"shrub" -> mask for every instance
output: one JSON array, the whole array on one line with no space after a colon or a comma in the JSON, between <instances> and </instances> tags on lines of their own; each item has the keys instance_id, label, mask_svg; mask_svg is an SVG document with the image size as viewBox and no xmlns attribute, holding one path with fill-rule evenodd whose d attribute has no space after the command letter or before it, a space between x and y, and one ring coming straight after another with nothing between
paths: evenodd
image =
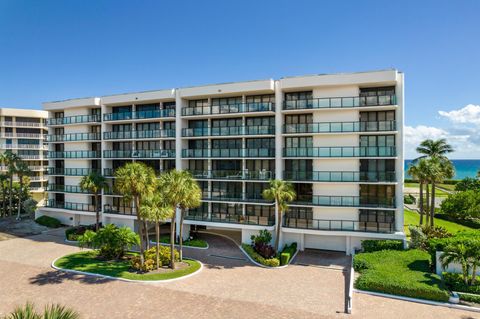
<instances>
[{"instance_id":1,"label":"shrub","mask_svg":"<svg viewBox=\"0 0 480 319\"><path fill-rule=\"evenodd\" d=\"M467 177L459 181L455 186L455 190L458 191L477 190L477 191L480 190L480 180L475 178Z\"/></svg>"},{"instance_id":2,"label":"shrub","mask_svg":"<svg viewBox=\"0 0 480 319\"><path fill-rule=\"evenodd\" d=\"M265 230L260 230L259 235L253 235L252 234L251 239L254 244L268 244L270 243L272 239L272 235L268 230L264 229Z\"/></svg>"},{"instance_id":3,"label":"shrub","mask_svg":"<svg viewBox=\"0 0 480 319\"><path fill-rule=\"evenodd\" d=\"M446 215L459 219L471 219L480 218L480 191L476 190L467 190L448 195L448 196L441 204L441 212Z\"/></svg>"},{"instance_id":4,"label":"shrub","mask_svg":"<svg viewBox=\"0 0 480 319\"><path fill-rule=\"evenodd\" d=\"M296 252L297 250L297 243L293 242L290 246L286 244L283 250L280 254L280 263L281 265L285 265L289 263L289 262Z\"/></svg>"},{"instance_id":5,"label":"shrub","mask_svg":"<svg viewBox=\"0 0 480 319\"><path fill-rule=\"evenodd\" d=\"M280 266L280 261L279 259L275 257L271 258L265 258L258 254L251 245L246 244L242 244L242 247L245 251L252 259L261 264L267 266L272 267L276 267Z\"/></svg>"},{"instance_id":6,"label":"shrub","mask_svg":"<svg viewBox=\"0 0 480 319\"><path fill-rule=\"evenodd\" d=\"M460 293L459 295L461 300L468 302L470 302L480 304L480 295L474 295L462 294Z\"/></svg>"},{"instance_id":7,"label":"shrub","mask_svg":"<svg viewBox=\"0 0 480 319\"><path fill-rule=\"evenodd\" d=\"M448 301L449 297L449 292L445 289L441 280L437 275L431 273L429 267L429 257L428 253L416 249L400 251L388 250L357 254L354 259L354 269L361 273L355 283L356 288L366 290L384 293L438 301Z\"/></svg>"},{"instance_id":8,"label":"shrub","mask_svg":"<svg viewBox=\"0 0 480 319\"><path fill-rule=\"evenodd\" d=\"M264 258L269 259L273 257L276 253L274 249L270 244L270 243L272 239L272 235L269 231L265 229L266 230L261 230L258 235L252 235L251 238L255 251L259 254Z\"/></svg>"},{"instance_id":9,"label":"shrub","mask_svg":"<svg viewBox=\"0 0 480 319\"><path fill-rule=\"evenodd\" d=\"M453 291L463 292L467 293L480 294L480 282L476 280L476 284L470 285L465 284L463 277L461 274L443 272L442 275L445 283L448 288ZM471 276L469 276L469 281L471 280Z\"/></svg>"},{"instance_id":10,"label":"shrub","mask_svg":"<svg viewBox=\"0 0 480 319\"><path fill-rule=\"evenodd\" d=\"M407 228L409 228L410 236L410 248L418 248L425 249L428 241L427 236L423 233L422 228L418 226L411 225Z\"/></svg>"},{"instance_id":11,"label":"shrub","mask_svg":"<svg viewBox=\"0 0 480 319\"><path fill-rule=\"evenodd\" d=\"M152 247L144 252L144 268L141 267L140 256L134 256L131 260L131 267L136 270L147 272L156 269L156 247ZM170 264L171 260L170 251L171 253L170 247L164 246L159 246L159 257L160 267ZM179 253L175 248L174 255L175 261L179 261Z\"/></svg>"},{"instance_id":12,"label":"shrub","mask_svg":"<svg viewBox=\"0 0 480 319\"><path fill-rule=\"evenodd\" d=\"M97 249L100 256L107 259L118 259L124 256L125 252L134 246L139 244L139 236L128 227L123 227L119 228L113 224L109 224L102 228L96 233L90 230L88 230L78 238L80 247L82 248L87 247Z\"/></svg>"},{"instance_id":13,"label":"shrub","mask_svg":"<svg viewBox=\"0 0 480 319\"><path fill-rule=\"evenodd\" d=\"M372 252L384 250L404 250L403 243L401 240L363 240L361 246L362 244L362 250L365 252Z\"/></svg>"},{"instance_id":14,"label":"shrub","mask_svg":"<svg viewBox=\"0 0 480 319\"><path fill-rule=\"evenodd\" d=\"M43 226L45 226L51 228L57 228L61 226L62 225L60 221L58 219L45 215L43 215L35 220L35 222Z\"/></svg>"},{"instance_id":15,"label":"shrub","mask_svg":"<svg viewBox=\"0 0 480 319\"><path fill-rule=\"evenodd\" d=\"M408 195L404 195L404 204L414 204L416 201L415 197L411 194L406 194Z\"/></svg>"},{"instance_id":16,"label":"shrub","mask_svg":"<svg viewBox=\"0 0 480 319\"><path fill-rule=\"evenodd\" d=\"M440 213L436 213L438 214L435 214L435 218L453 222L470 228L476 229L480 229L480 219L476 218L467 218L463 219L457 218L454 216L444 214Z\"/></svg>"},{"instance_id":17,"label":"shrub","mask_svg":"<svg viewBox=\"0 0 480 319\"><path fill-rule=\"evenodd\" d=\"M88 230L94 231L95 229L95 225L90 225L86 226L80 225L81 226L71 227L65 230L65 235L67 239L67 240L74 241L78 241L78 238L82 235Z\"/></svg>"}]
</instances>

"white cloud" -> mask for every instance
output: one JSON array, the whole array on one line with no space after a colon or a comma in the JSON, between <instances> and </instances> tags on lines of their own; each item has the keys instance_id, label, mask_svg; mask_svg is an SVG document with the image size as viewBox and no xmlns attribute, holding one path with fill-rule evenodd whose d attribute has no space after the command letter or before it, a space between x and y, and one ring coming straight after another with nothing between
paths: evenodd
<instances>
[{"instance_id":1,"label":"white cloud","mask_svg":"<svg viewBox=\"0 0 480 319\"><path fill-rule=\"evenodd\" d=\"M457 124L471 124L480 125L480 105L469 104L464 107L460 109L456 110L448 111L439 111L440 115L449 119L452 123Z\"/></svg>"}]
</instances>

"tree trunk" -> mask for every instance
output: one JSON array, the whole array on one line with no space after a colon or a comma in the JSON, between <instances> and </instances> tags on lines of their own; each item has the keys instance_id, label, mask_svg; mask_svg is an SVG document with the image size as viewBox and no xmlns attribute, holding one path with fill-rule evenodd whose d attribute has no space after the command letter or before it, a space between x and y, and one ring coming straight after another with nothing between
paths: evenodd
<instances>
[{"instance_id":1,"label":"tree trunk","mask_svg":"<svg viewBox=\"0 0 480 319\"><path fill-rule=\"evenodd\" d=\"M476 279L477 265L474 261L472 268L472 272L471 285L474 285L476 281Z\"/></svg>"},{"instance_id":2,"label":"tree trunk","mask_svg":"<svg viewBox=\"0 0 480 319\"><path fill-rule=\"evenodd\" d=\"M432 186L431 191L432 192L431 197L431 203L430 208L431 212L430 221L430 226L433 227L434 227L434 223L435 207L435 182L432 182Z\"/></svg>"},{"instance_id":3,"label":"tree trunk","mask_svg":"<svg viewBox=\"0 0 480 319\"><path fill-rule=\"evenodd\" d=\"M171 269L175 269L174 251L175 241L175 226L176 210L176 206L174 209L174 213L172 214L171 223L170 245L171 251L171 261L170 265Z\"/></svg>"},{"instance_id":4,"label":"tree trunk","mask_svg":"<svg viewBox=\"0 0 480 319\"><path fill-rule=\"evenodd\" d=\"M99 216L100 212L99 197L98 193L95 194L95 198L96 220L96 225L95 227L97 233L99 229Z\"/></svg>"},{"instance_id":5,"label":"tree trunk","mask_svg":"<svg viewBox=\"0 0 480 319\"><path fill-rule=\"evenodd\" d=\"M277 216L276 229L276 233L275 244L274 249L277 254L278 252L279 243L280 237L281 219L281 210L277 200L276 205Z\"/></svg>"},{"instance_id":6,"label":"tree trunk","mask_svg":"<svg viewBox=\"0 0 480 319\"><path fill-rule=\"evenodd\" d=\"M429 210L429 204L430 206L429 197L430 193L429 192L429 184L427 181L426 186L426 211L425 209L426 224L428 227L430 220L429 215L430 217Z\"/></svg>"},{"instance_id":7,"label":"tree trunk","mask_svg":"<svg viewBox=\"0 0 480 319\"><path fill-rule=\"evenodd\" d=\"M147 250L150 248L149 241L150 243L149 239L148 228L147 220L144 218L143 217L144 232L146 248Z\"/></svg>"},{"instance_id":8,"label":"tree trunk","mask_svg":"<svg viewBox=\"0 0 480 319\"><path fill-rule=\"evenodd\" d=\"M158 271L160 267L159 262L159 255L160 237L160 229L159 222L157 219L155 223L156 235L156 261L157 269Z\"/></svg>"},{"instance_id":9,"label":"tree trunk","mask_svg":"<svg viewBox=\"0 0 480 319\"><path fill-rule=\"evenodd\" d=\"M20 220L21 208L21 198L23 185L22 178L23 177L19 176L19 186L20 184L19 191L18 200L17 215L16 220Z\"/></svg>"},{"instance_id":10,"label":"tree trunk","mask_svg":"<svg viewBox=\"0 0 480 319\"><path fill-rule=\"evenodd\" d=\"M423 182L420 181L419 186L420 184L420 197L419 201L420 209L420 227L423 223L424 212L423 203Z\"/></svg>"},{"instance_id":11,"label":"tree trunk","mask_svg":"<svg viewBox=\"0 0 480 319\"><path fill-rule=\"evenodd\" d=\"M144 262L144 242L143 244L144 239L143 235L144 231L143 230L144 224L143 224L140 216L139 203L140 201L138 196L135 196L135 208L138 226L139 226L140 248L140 256L141 266L143 270Z\"/></svg>"},{"instance_id":12,"label":"tree trunk","mask_svg":"<svg viewBox=\"0 0 480 319\"><path fill-rule=\"evenodd\" d=\"M7 193L5 185L3 185L2 188L2 211L3 217L5 217L7 216L6 205L6 201Z\"/></svg>"},{"instance_id":13,"label":"tree trunk","mask_svg":"<svg viewBox=\"0 0 480 319\"><path fill-rule=\"evenodd\" d=\"M184 208L181 208L180 211L181 216L180 217L180 222L179 241L179 258L180 262L183 261L183 231L184 213Z\"/></svg>"},{"instance_id":14,"label":"tree trunk","mask_svg":"<svg viewBox=\"0 0 480 319\"><path fill-rule=\"evenodd\" d=\"M10 176L10 181L9 198L9 216L12 216L13 214L13 207L12 203L13 197L13 175Z\"/></svg>"}]
</instances>

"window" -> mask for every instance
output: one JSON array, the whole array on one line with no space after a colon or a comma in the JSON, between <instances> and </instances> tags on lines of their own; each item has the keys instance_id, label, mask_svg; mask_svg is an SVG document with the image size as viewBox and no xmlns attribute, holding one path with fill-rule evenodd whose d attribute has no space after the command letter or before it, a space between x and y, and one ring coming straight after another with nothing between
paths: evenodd
<instances>
[{"instance_id":1,"label":"window","mask_svg":"<svg viewBox=\"0 0 480 319\"><path fill-rule=\"evenodd\" d=\"M273 116L268 116L270 117L250 117L246 118L246 126L274 126L275 124L275 120Z\"/></svg>"},{"instance_id":2,"label":"window","mask_svg":"<svg viewBox=\"0 0 480 319\"><path fill-rule=\"evenodd\" d=\"M313 98L313 94L312 91L306 91L302 92L295 92L285 93L285 100L287 101L304 100L308 100Z\"/></svg>"},{"instance_id":3,"label":"window","mask_svg":"<svg viewBox=\"0 0 480 319\"><path fill-rule=\"evenodd\" d=\"M256 171L264 171L262 170L274 172L275 170L275 161L273 160L247 160L246 163L246 169L251 172Z\"/></svg>"},{"instance_id":4,"label":"window","mask_svg":"<svg viewBox=\"0 0 480 319\"><path fill-rule=\"evenodd\" d=\"M220 171L224 170L229 171L240 171L242 168L242 164L240 160L213 160L212 163L212 169Z\"/></svg>"},{"instance_id":5,"label":"window","mask_svg":"<svg viewBox=\"0 0 480 319\"><path fill-rule=\"evenodd\" d=\"M285 144L287 148L308 148L313 147L313 141L312 137L286 137L285 140Z\"/></svg>"},{"instance_id":6,"label":"window","mask_svg":"<svg viewBox=\"0 0 480 319\"><path fill-rule=\"evenodd\" d=\"M131 104L126 106L122 106L112 107L112 113L120 113L131 112L132 108Z\"/></svg>"},{"instance_id":7,"label":"window","mask_svg":"<svg viewBox=\"0 0 480 319\"><path fill-rule=\"evenodd\" d=\"M285 169L286 171L297 172L312 172L312 160L306 159L303 159L299 160L285 160Z\"/></svg>"},{"instance_id":8,"label":"window","mask_svg":"<svg viewBox=\"0 0 480 319\"><path fill-rule=\"evenodd\" d=\"M188 143L189 149L207 149L208 147L208 140L204 139L201 139L197 140L189 140Z\"/></svg>"},{"instance_id":9,"label":"window","mask_svg":"<svg viewBox=\"0 0 480 319\"><path fill-rule=\"evenodd\" d=\"M360 121L363 122L387 121L391 121L395 120L395 111L381 111L377 112L360 112Z\"/></svg>"},{"instance_id":10,"label":"window","mask_svg":"<svg viewBox=\"0 0 480 319\"><path fill-rule=\"evenodd\" d=\"M360 162L360 171L363 172L391 172L395 171L395 160L391 159L361 159Z\"/></svg>"},{"instance_id":11,"label":"window","mask_svg":"<svg viewBox=\"0 0 480 319\"><path fill-rule=\"evenodd\" d=\"M166 150L175 150L175 141L173 140L169 140L167 141L163 141L163 149Z\"/></svg>"},{"instance_id":12,"label":"window","mask_svg":"<svg viewBox=\"0 0 480 319\"><path fill-rule=\"evenodd\" d=\"M115 132L128 132L132 130L132 125L130 124L114 124L116 125L112 125L112 131Z\"/></svg>"},{"instance_id":13,"label":"window","mask_svg":"<svg viewBox=\"0 0 480 319\"><path fill-rule=\"evenodd\" d=\"M211 124L212 128L232 127L241 127L242 125L242 119L240 118L231 118L227 119L216 119L212 120Z\"/></svg>"},{"instance_id":14,"label":"window","mask_svg":"<svg viewBox=\"0 0 480 319\"><path fill-rule=\"evenodd\" d=\"M248 96L246 98L246 103L275 103L275 95L273 94L268 94L264 95L260 95Z\"/></svg>"},{"instance_id":15,"label":"window","mask_svg":"<svg viewBox=\"0 0 480 319\"><path fill-rule=\"evenodd\" d=\"M393 135L375 135L367 136L364 135L360 136L360 146L363 147L367 147L380 146L382 147L387 146L391 147L395 146L395 136Z\"/></svg>"},{"instance_id":16,"label":"window","mask_svg":"<svg viewBox=\"0 0 480 319\"><path fill-rule=\"evenodd\" d=\"M207 170L208 166L208 161L204 160L189 160L188 164L189 170L203 171Z\"/></svg>"},{"instance_id":17,"label":"window","mask_svg":"<svg viewBox=\"0 0 480 319\"><path fill-rule=\"evenodd\" d=\"M112 149L115 151L128 151L132 150L132 143L130 142L113 142L112 145Z\"/></svg>"},{"instance_id":18,"label":"window","mask_svg":"<svg viewBox=\"0 0 480 319\"><path fill-rule=\"evenodd\" d=\"M175 130L175 122L173 121L169 121L167 122L163 122L163 129L166 130Z\"/></svg>"},{"instance_id":19,"label":"window","mask_svg":"<svg viewBox=\"0 0 480 319\"><path fill-rule=\"evenodd\" d=\"M173 102L163 102L163 109L168 110L174 110L176 109L176 105L175 101L171 101Z\"/></svg>"},{"instance_id":20,"label":"window","mask_svg":"<svg viewBox=\"0 0 480 319\"><path fill-rule=\"evenodd\" d=\"M395 87L391 86L392 87L387 87L367 88L360 88L360 96L364 97L375 96L395 95Z\"/></svg>"},{"instance_id":21,"label":"window","mask_svg":"<svg viewBox=\"0 0 480 319\"><path fill-rule=\"evenodd\" d=\"M240 96L238 97L219 98L214 98L211 100L212 106L232 105L242 104L242 97Z\"/></svg>"},{"instance_id":22,"label":"window","mask_svg":"<svg viewBox=\"0 0 480 319\"><path fill-rule=\"evenodd\" d=\"M285 124L309 124L313 123L313 115L311 114L300 114L298 115L285 115Z\"/></svg>"},{"instance_id":23,"label":"window","mask_svg":"<svg viewBox=\"0 0 480 319\"><path fill-rule=\"evenodd\" d=\"M189 121L188 122L188 128L194 129L197 128L207 128L208 126L208 121L206 120L191 120Z\"/></svg>"},{"instance_id":24,"label":"window","mask_svg":"<svg viewBox=\"0 0 480 319\"><path fill-rule=\"evenodd\" d=\"M160 126L160 123L158 122L152 122L148 123L137 123L136 126L136 130L139 131L148 131L159 130Z\"/></svg>"},{"instance_id":25,"label":"window","mask_svg":"<svg viewBox=\"0 0 480 319\"><path fill-rule=\"evenodd\" d=\"M200 100L192 100L188 101L188 105L189 107L193 107L197 108L197 107L201 108L204 107L208 107L208 99L204 99Z\"/></svg>"},{"instance_id":26,"label":"window","mask_svg":"<svg viewBox=\"0 0 480 319\"><path fill-rule=\"evenodd\" d=\"M289 207L286 213L286 217L289 218L308 219L313 219L313 209L310 207Z\"/></svg>"},{"instance_id":27,"label":"window","mask_svg":"<svg viewBox=\"0 0 480 319\"><path fill-rule=\"evenodd\" d=\"M218 139L216 140L212 140L212 149L241 149L242 147L242 140L240 139Z\"/></svg>"},{"instance_id":28,"label":"window","mask_svg":"<svg viewBox=\"0 0 480 319\"><path fill-rule=\"evenodd\" d=\"M160 141L137 141L136 144L136 150L156 150L160 149Z\"/></svg>"},{"instance_id":29,"label":"window","mask_svg":"<svg viewBox=\"0 0 480 319\"><path fill-rule=\"evenodd\" d=\"M161 109L160 108L160 104L158 103L155 103L151 104L142 104L136 105L136 111L139 112L153 111Z\"/></svg>"},{"instance_id":30,"label":"window","mask_svg":"<svg viewBox=\"0 0 480 319\"><path fill-rule=\"evenodd\" d=\"M257 149L261 148L268 149L274 149L275 147L275 139L273 138L248 138L250 139L246 139L246 148L249 149Z\"/></svg>"}]
</instances>

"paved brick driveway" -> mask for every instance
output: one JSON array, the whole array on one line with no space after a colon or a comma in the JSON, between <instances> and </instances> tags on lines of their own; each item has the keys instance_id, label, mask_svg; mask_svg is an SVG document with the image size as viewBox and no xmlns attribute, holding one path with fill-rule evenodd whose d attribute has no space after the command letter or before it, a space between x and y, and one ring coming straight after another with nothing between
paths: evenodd
<instances>
[{"instance_id":1,"label":"paved brick driveway","mask_svg":"<svg viewBox=\"0 0 480 319\"><path fill-rule=\"evenodd\" d=\"M295 264L285 269L277 270L264 269L251 265L238 250L233 242L217 236L206 235L210 245L208 250L186 249L186 255L199 259L205 264L205 269L196 276L170 283L142 284L119 282L57 272L50 268L51 261L55 258L79 249L63 243L63 235L61 231L29 237L13 239L0 242L0 316L11 310L14 306L29 300L40 306L49 302L58 302L75 308L86 318L262 318L436 318L480 318L477 314L356 294L354 298L354 314L350 316L343 314L343 298L344 278L340 256L332 255L330 261L318 260L318 252L302 252Z\"/></svg>"}]
</instances>

